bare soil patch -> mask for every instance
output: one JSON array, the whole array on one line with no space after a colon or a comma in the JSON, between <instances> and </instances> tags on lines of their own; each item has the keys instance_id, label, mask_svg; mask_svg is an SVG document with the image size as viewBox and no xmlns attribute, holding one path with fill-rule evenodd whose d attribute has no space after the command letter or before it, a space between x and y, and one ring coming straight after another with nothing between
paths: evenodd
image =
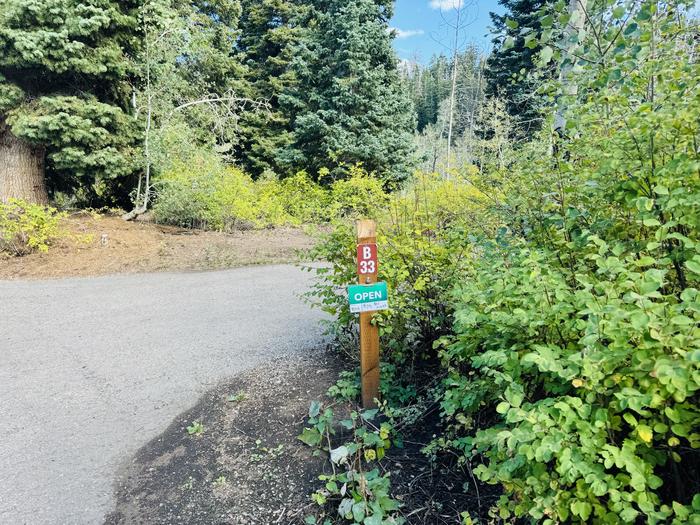
<instances>
[{"instance_id":1,"label":"bare soil patch","mask_svg":"<svg viewBox=\"0 0 700 525\"><path fill-rule=\"evenodd\" d=\"M287 228L242 231L227 233L190 230L144 222L125 222L118 217L82 212L66 218L62 225L68 236L51 247L48 253L36 253L21 257L0 256L0 279L38 279L101 275L120 273L139 273L165 271L197 271L221 269L258 264L276 264L298 262L302 251L312 246L312 238L301 229Z\"/></svg>"},{"instance_id":2,"label":"bare soil patch","mask_svg":"<svg viewBox=\"0 0 700 525\"><path fill-rule=\"evenodd\" d=\"M116 485L116 508L106 519L106 525L154 524L301 525L307 516L316 516L321 524L329 517L335 524L348 523L337 516L337 503L330 503L322 508L310 501L309 495L324 485L317 477L332 471L326 454L315 455L313 450L297 439L305 425L311 400L324 400L327 389L336 381L340 371L349 366L336 353L319 353L296 362L282 359L241 375L206 394L194 408L176 419L163 434L145 446L125 465ZM381 466L391 473L392 493L402 506L400 513L408 525L461 524L460 512L467 510L481 518L499 495L493 488L475 484L465 467L458 467L450 456L432 461L421 451L434 437L438 422L437 412L432 411L418 425L404 429L404 445L390 449ZM358 407L346 403L335 403L334 410L340 419ZM189 434L187 430L195 421L204 425L201 434ZM339 427L334 446L342 444L344 431Z\"/></svg>"},{"instance_id":3,"label":"bare soil patch","mask_svg":"<svg viewBox=\"0 0 700 525\"><path fill-rule=\"evenodd\" d=\"M181 416L159 437L144 447L126 467L116 488L116 509L106 520L107 525L128 524L249 524L303 523L305 509L311 506L308 495L316 489L318 475L325 469L326 459L312 456L314 451L296 439L302 428L311 401L322 397L339 373L339 364L336 358L320 354L299 363L280 360L243 374L205 395L196 407ZM187 428L194 422L202 423L204 430L198 435L188 433Z\"/></svg>"}]
</instances>

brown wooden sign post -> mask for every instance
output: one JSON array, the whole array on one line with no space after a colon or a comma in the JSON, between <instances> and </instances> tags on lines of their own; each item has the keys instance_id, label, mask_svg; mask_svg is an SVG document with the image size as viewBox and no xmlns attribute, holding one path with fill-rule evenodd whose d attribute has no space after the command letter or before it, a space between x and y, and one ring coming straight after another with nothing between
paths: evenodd
<instances>
[{"instance_id":1,"label":"brown wooden sign post","mask_svg":"<svg viewBox=\"0 0 700 525\"><path fill-rule=\"evenodd\" d=\"M379 328L371 323L374 312L368 311L359 313L361 378L362 386L362 403L364 408L376 408L379 397L380 370L379 349ZM357 222L358 266L358 281L360 285L367 285L377 282L378 266L376 240L376 223L371 220L361 220Z\"/></svg>"}]
</instances>

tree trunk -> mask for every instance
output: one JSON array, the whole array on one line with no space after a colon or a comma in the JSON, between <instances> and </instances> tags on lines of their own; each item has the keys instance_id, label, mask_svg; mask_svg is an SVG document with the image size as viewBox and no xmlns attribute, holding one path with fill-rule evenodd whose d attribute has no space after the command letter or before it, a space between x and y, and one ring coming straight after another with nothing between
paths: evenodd
<instances>
[{"instance_id":1,"label":"tree trunk","mask_svg":"<svg viewBox=\"0 0 700 525\"><path fill-rule=\"evenodd\" d=\"M586 17L587 0L569 0L569 11L570 19L565 32L565 38L563 44L566 53L568 54L572 45L568 43L572 36L577 34L585 27ZM578 87L576 83L572 81L571 77L573 65L570 63L561 68L559 74L559 80L562 85L563 94L575 97L578 93ZM566 120L564 114L565 109L561 101L557 107L554 120L554 132L560 136L565 136Z\"/></svg>"},{"instance_id":2,"label":"tree trunk","mask_svg":"<svg viewBox=\"0 0 700 525\"><path fill-rule=\"evenodd\" d=\"M0 202L6 203L10 199L14 198L37 204L48 204L48 197L45 180L44 169L44 161L45 153L44 148L33 146L25 141L14 136L7 125L0 120Z\"/></svg>"},{"instance_id":3,"label":"tree trunk","mask_svg":"<svg viewBox=\"0 0 700 525\"><path fill-rule=\"evenodd\" d=\"M461 26L460 21L462 10L461 4L455 3L456 17L456 24L454 25L455 35L452 62L453 69L452 74L450 97L449 120L449 124L447 144L447 178L451 177L450 171L451 167L452 139L453 132L454 110L455 104L458 69L459 47L459 39Z\"/></svg>"}]
</instances>

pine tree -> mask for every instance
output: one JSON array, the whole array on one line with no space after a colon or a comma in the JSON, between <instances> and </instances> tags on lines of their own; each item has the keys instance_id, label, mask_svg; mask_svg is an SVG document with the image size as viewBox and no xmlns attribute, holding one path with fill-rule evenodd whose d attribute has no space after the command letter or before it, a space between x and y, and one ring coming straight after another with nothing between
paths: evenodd
<instances>
[{"instance_id":1,"label":"pine tree","mask_svg":"<svg viewBox=\"0 0 700 525\"><path fill-rule=\"evenodd\" d=\"M185 19L185 36L180 45L179 55L176 60L176 73L188 87L181 90L180 98L182 102L193 102L207 94L214 98L239 97L251 97L251 87L246 77L246 68L242 62L242 55L236 47L240 33L240 21L243 10L241 0L177 0L180 5L180 17ZM221 126L221 122L211 121L218 113L205 105L195 105L187 112L186 116L189 126L195 133L199 143L217 142L221 146L231 147L240 140L240 130L236 115L230 118L229 125Z\"/></svg>"},{"instance_id":2,"label":"pine tree","mask_svg":"<svg viewBox=\"0 0 700 525\"><path fill-rule=\"evenodd\" d=\"M537 98L531 96L534 87L528 74L536 67L535 61L541 49L539 37L542 28L540 19L549 2L545 0L499 0L499 4L507 10L502 16L492 13L494 50L487 62L486 76L487 80L486 94L504 99L507 112L515 118L517 128L521 134L526 134L539 128L541 124L540 111Z\"/></svg>"},{"instance_id":3,"label":"pine tree","mask_svg":"<svg viewBox=\"0 0 700 525\"><path fill-rule=\"evenodd\" d=\"M238 45L246 71L246 80L249 84L251 99L266 101L269 110L244 113L241 124L241 138L237 155L245 167L256 177L266 170L283 171L276 158L279 150L289 145L291 140L289 116L280 106L279 96L285 91L295 87L296 76L290 65L294 57L295 49L306 32L299 24L306 10L304 2L289 0L243 0L243 12L240 22L240 34Z\"/></svg>"},{"instance_id":4,"label":"pine tree","mask_svg":"<svg viewBox=\"0 0 700 525\"><path fill-rule=\"evenodd\" d=\"M447 58L443 55L433 56L427 68L422 72L421 77L422 89L420 90L421 98L414 101L417 114L417 129L422 132L427 125L436 123L441 102L449 96L450 88L450 76L451 67Z\"/></svg>"},{"instance_id":5,"label":"pine tree","mask_svg":"<svg viewBox=\"0 0 700 525\"><path fill-rule=\"evenodd\" d=\"M135 127L129 112L130 89L127 83L128 63L127 57L138 45L138 4L137 0L125 1L87 0L80 2L57 2L53 0L0 0L0 199L4 201L14 197L36 202L47 202L47 178L50 189L82 185L92 187L98 182L130 174L133 170Z\"/></svg>"},{"instance_id":6,"label":"pine tree","mask_svg":"<svg viewBox=\"0 0 700 525\"><path fill-rule=\"evenodd\" d=\"M359 163L387 181L395 181L406 177L410 169L412 156L413 111L398 74L397 59L392 48L388 22L392 14L393 2L377 0L315 0L307 25L311 30L299 47L293 66L299 83L283 97L283 103L292 115L292 143L282 151L282 161L291 168L307 168L315 172L324 167L330 168L333 177L342 177L350 166Z\"/></svg>"},{"instance_id":7,"label":"pine tree","mask_svg":"<svg viewBox=\"0 0 700 525\"><path fill-rule=\"evenodd\" d=\"M410 77L406 79L416 112L417 118L417 129L420 133L429 125L437 123L441 104L450 97L452 71L455 66L445 55L433 56L428 65L424 67L416 64L415 68L410 71ZM475 47L470 46L463 51L457 54L456 102L454 110L455 114L455 136L460 136L469 128L473 127L476 107L483 98L483 91L485 82L483 78L483 62L484 58Z\"/></svg>"}]
</instances>

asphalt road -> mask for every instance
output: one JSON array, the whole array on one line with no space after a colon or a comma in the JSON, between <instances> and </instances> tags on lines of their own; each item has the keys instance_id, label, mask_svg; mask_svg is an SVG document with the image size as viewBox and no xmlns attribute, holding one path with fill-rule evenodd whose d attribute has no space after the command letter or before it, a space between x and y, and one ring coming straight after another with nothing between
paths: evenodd
<instances>
[{"instance_id":1,"label":"asphalt road","mask_svg":"<svg viewBox=\"0 0 700 525\"><path fill-rule=\"evenodd\" d=\"M194 405L200 395L223 379L276 357L308 351L323 343L320 314L304 305L297 295L306 289L311 275L291 266L269 266L208 273L129 275L30 282L0 282L0 524L98 524L113 507L113 487L119 467L144 444L159 434L180 413Z\"/></svg>"}]
</instances>

